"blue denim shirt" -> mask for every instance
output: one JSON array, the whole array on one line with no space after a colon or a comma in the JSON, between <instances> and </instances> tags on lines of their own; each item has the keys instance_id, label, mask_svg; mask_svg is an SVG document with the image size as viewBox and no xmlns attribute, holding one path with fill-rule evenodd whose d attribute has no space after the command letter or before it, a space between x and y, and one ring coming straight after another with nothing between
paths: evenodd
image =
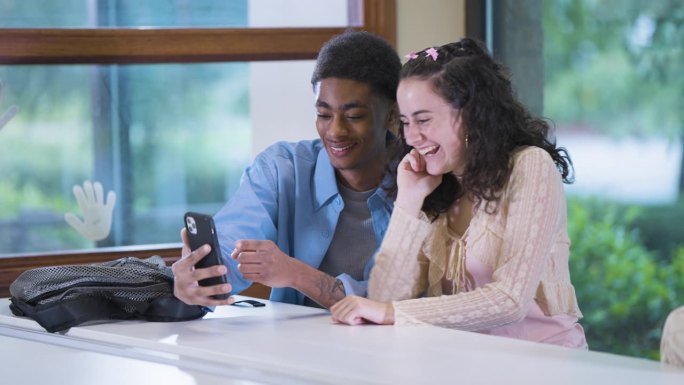
<instances>
[{"instance_id":1,"label":"blue denim shirt","mask_svg":"<svg viewBox=\"0 0 684 385\"><path fill-rule=\"evenodd\" d=\"M329 247L334 234L340 213L345 206L337 188L335 171L321 141L317 140L292 143L279 142L271 146L258 155L252 165L245 170L238 190L230 200L214 217L223 257L228 267L227 277L233 288L232 294L237 294L251 285L251 281L246 280L237 269L237 262L229 258L236 240L242 239L271 240L285 253L315 268L319 267ZM370 211L377 245L380 245L388 225L393 204L380 186L367 201ZM357 281L345 274L336 277L342 281L347 295L366 296L367 282L374 258L370 258L364 270L364 281ZM298 304L303 304L304 295L293 288L272 288L270 300Z\"/></svg>"}]
</instances>

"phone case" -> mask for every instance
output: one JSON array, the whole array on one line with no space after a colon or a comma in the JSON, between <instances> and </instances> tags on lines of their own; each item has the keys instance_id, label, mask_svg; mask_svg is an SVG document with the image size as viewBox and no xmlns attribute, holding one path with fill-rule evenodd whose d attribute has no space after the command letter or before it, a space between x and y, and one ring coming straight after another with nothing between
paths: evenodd
<instances>
[{"instance_id":1,"label":"phone case","mask_svg":"<svg viewBox=\"0 0 684 385\"><path fill-rule=\"evenodd\" d=\"M223 264L220 247L213 219L210 215L193 212L187 212L184 216L186 231L191 250L195 250L205 244L211 245L211 252L198 262L195 266L197 268L204 268L219 264ZM226 283L226 275L204 279L199 281L199 285L204 286L211 286ZM219 299L229 298L227 294L222 295L215 295L211 297Z\"/></svg>"}]
</instances>

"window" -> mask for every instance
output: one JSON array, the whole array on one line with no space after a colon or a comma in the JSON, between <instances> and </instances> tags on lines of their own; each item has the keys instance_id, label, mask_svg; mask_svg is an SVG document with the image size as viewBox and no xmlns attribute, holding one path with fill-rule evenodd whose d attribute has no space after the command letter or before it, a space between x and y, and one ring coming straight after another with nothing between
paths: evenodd
<instances>
[{"instance_id":1,"label":"window","mask_svg":"<svg viewBox=\"0 0 684 385\"><path fill-rule=\"evenodd\" d=\"M682 6L678 0L603 2L584 0L550 2L538 0L515 1L504 0L495 2L468 2L472 18L468 29L471 34L488 39L496 55L510 67L518 94L531 110L550 119L554 123L557 143L568 149L575 166L576 182L567 186L572 278L584 316L583 322L590 349L657 359L662 325L670 309L684 304L684 181L684 154L682 148L684 114L682 110L684 58L681 42L684 38Z\"/></svg>"},{"instance_id":2,"label":"window","mask_svg":"<svg viewBox=\"0 0 684 385\"><path fill-rule=\"evenodd\" d=\"M269 87L269 76L285 77L282 70L304 70L306 90L314 57L323 42L349 27L363 28L395 41L395 6L393 0L281 1L214 1L160 0L141 3L130 1L74 0L54 4L30 0L20 2L0 1L0 81L2 85L0 116L17 113L0 131L0 258L52 251L167 243L178 243L183 211L191 210L214 213L232 196L243 170L263 143L256 143L254 122L267 112L255 109L255 85ZM83 185L86 180L100 182L106 195L109 190L117 192L111 231L103 240L85 237L65 221L64 214L82 215L72 189ZM310 105L310 96L301 102Z\"/></svg>"}]
</instances>

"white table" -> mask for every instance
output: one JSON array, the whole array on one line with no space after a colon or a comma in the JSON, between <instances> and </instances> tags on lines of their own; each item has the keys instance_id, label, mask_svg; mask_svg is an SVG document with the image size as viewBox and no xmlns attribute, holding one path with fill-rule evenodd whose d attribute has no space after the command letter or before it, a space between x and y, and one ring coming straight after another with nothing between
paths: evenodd
<instances>
[{"instance_id":1,"label":"white table","mask_svg":"<svg viewBox=\"0 0 684 385\"><path fill-rule=\"evenodd\" d=\"M181 370L178 366L117 355L96 352L82 346L66 346L0 335L0 355L2 372L0 376L2 384L58 384L81 385L151 385L155 384L174 385L185 385L200 384L213 385L226 384L245 385L245 382L224 376L191 369Z\"/></svg>"},{"instance_id":2,"label":"white table","mask_svg":"<svg viewBox=\"0 0 684 385\"><path fill-rule=\"evenodd\" d=\"M332 323L328 311L267 301L267 306L260 308L230 306L220 308L200 320L177 323L155 323L132 321L92 324L71 328L66 334L49 334L31 320L12 316L5 298L0 303L0 335L13 339L12 347L22 340L27 344L16 354L2 342L0 349L0 361L4 365L9 355L15 363L30 359L36 344L83 351L104 366L118 367L106 362L114 357L137 361L141 366L152 365L149 370L162 373L177 370L199 383L213 384L216 378L254 383L303 384L410 384L444 383L489 384L505 383L544 384L618 384L623 385L684 384L684 370L664 366L654 361L596 352L581 351L536 343L427 326L396 327L368 325L352 327ZM80 367L78 358L67 358L59 366ZM175 382L149 382L171 384Z\"/></svg>"}]
</instances>

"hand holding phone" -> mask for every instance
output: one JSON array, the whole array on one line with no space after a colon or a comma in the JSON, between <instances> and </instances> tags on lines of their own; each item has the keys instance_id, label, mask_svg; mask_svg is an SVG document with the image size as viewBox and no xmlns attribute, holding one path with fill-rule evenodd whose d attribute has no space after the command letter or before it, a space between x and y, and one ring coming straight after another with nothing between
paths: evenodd
<instances>
[{"instance_id":1,"label":"hand holding phone","mask_svg":"<svg viewBox=\"0 0 684 385\"><path fill-rule=\"evenodd\" d=\"M211 245L211 252L194 265L197 269L210 267L216 265L223 264L223 260L221 256L221 251L213 219L210 215L193 212L187 212L184 216L186 231L189 244L192 251L196 250L205 244ZM198 283L201 286L210 286L219 285L227 283L225 274L200 280ZM227 299L229 294L219 294L211 296L216 299Z\"/></svg>"}]
</instances>

